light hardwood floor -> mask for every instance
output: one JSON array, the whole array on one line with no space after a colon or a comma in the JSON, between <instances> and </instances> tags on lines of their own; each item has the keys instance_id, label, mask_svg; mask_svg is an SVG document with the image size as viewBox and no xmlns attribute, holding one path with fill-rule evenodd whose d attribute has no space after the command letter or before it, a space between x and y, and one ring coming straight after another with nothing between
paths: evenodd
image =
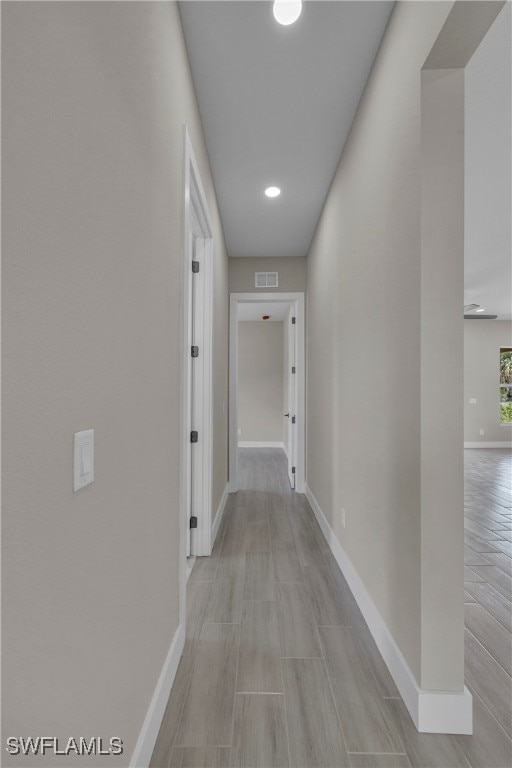
<instances>
[{"instance_id":1,"label":"light hardwood floor","mask_svg":"<svg viewBox=\"0 0 512 768\"><path fill-rule=\"evenodd\" d=\"M353 768L511 768L511 633L510 573L512 505L509 451L466 450L466 626L466 675L474 700L475 731L473 737L418 734L304 496L290 491L283 453L276 449L241 449L240 454L240 491L230 498L211 558L198 558L187 585L187 640L151 762L152 768L273 768L336 768L343 765Z\"/></svg>"}]
</instances>

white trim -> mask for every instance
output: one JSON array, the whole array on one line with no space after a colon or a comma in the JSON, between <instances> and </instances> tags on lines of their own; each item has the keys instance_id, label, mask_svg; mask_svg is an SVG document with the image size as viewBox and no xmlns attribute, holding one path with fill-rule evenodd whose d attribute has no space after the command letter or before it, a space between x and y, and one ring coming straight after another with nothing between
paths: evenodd
<instances>
[{"instance_id":1,"label":"white trim","mask_svg":"<svg viewBox=\"0 0 512 768\"><path fill-rule=\"evenodd\" d=\"M470 449L475 448L512 448L512 441L503 441L501 442L464 442L464 448Z\"/></svg>"},{"instance_id":2,"label":"white trim","mask_svg":"<svg viewBox=\"0 0 512 768\"><path fill-rule=\"evenodd\" d=\"M231 493L237 492L238 488L237 483L238 461L238 304L231 294L230 299L230 315L229 322L230 326L229 339L229 396L228 419L229 423L228 446L229 484Z\"/></svg>"},{"instance_id":3,"label":"white trim","mask_svg":"<svg viewBox=\"0 0 512 768\"><path fill-rule=\"evenodd\" d=\"M323 533L364 617L381 655L419 732L454 734L472 734L472 696L466 688L460 693L424 690L419 687L400 650L396 644L388 628L359 575L334 533L313 494L307 485L305 493Z\"/></svg>"},{"instance_id":4,"label":"white trim","mask_svg":"<svg viewBox=\"0 0 512 768\"><path fill-rule=\"evenodd\" d=\"M285 450L283 442L248 441L238 441L238 448L279 448Z\"/></svg>"},{"instance_id":5,"label":"white trim","mask_svg":"<svg viewBox=\"0 0 512 768\"><path fill-rule=\"evenodd\" d=\"M185 642L185 625L181 622L174 636L158 680L129 764L131 768L147 768L150 762L166 707L174 681L177 669Z\"/></svg>"},{"instance_id":6,"label":"white trim","mask_svg":"<svg viewBox=\"0 0 512 768\"><path fill-rule=\"evenodd\" d=\"M304 493L306 485L305 480L305 428L306 416L305 393L305 300L303 292L291 293L272 292L274 293L230 293L230 331L229 354L229 480L230 492L237 492L238 454L238 327L238 303L276 302L280 303L287 302L293 303L296 320L297 334L296 369L297 383L296 397L297 401L296 414L297 422L296 490L299 493Z\"/></svg>"},{"instance_id":7,"label":"white trim","mask_svg":"<svg viewBox=\"0 0 512 768\"><path fill-rule=\"evenodd\" d=\"M225 510L229 494L229 483L226 483L221 500L218 507L213 523L212 528L211 538L212 546L214 545L220 526Z\"/></svg>"}]
</instances>

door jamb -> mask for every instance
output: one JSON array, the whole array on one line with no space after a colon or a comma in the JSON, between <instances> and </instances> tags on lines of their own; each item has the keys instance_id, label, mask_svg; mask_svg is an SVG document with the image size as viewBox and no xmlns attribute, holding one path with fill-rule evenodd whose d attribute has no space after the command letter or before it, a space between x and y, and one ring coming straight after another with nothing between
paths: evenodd
<instances>
[{"instance_id":1,"label":"door jamb","mask_svg":"<svg viewBox=\"0 0 512 768\"><path fill-rule=\"evenodd\" d=\"M181 327L181 413L180 512L179 516L180 540L179 572L180 578L179 623L186 621L186 585L187 577L186 538L189 521L191 471L190 432L192 428L198 430L201 439L193 448L203 451L203 470L201 478L197 478L197 496L200 500L201 515L193 538L194 554L208 556L211 552L212 457L213 449L212 411L213 397L212 355L213 341L213 262L214 254L213 229L205 192L201 180L187 125L184 126L183 232L181 254ZM192 274L189 253L189 238L191 234L205 239L204 262L201 266L204 271L204 300L202 330L203 341L201 351L204 374L198 386L201 405L198 424L190 425L190 409L191 403L189 359L191 354L189 321L190 301L189 287Z\"/></svg>"},{"instance_id":2,"label":"door jamb","mask_svg":"<svg viewBox=\"0 0 512 768\"><path fill-rule=\"evenodd\" d=\"M237 484L238 464L238 303L276 302L293 302L295 311L297 332L296 366L297 384L297 447L296 492L305 494L306 484L305 449L306 417L305 392L305 296L303 292L291 293L272 292L274 293L230 293L230 344L229 367L229 492L235 492L239 489Z\"/></svg>"}]
</instances>

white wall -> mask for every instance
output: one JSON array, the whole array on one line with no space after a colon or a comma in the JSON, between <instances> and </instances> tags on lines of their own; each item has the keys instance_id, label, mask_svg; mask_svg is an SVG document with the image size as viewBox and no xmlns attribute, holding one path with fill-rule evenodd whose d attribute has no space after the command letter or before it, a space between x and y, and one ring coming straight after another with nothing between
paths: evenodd
<instances>
[{"instance_id":1,"label":"white wall","mask_svg":"<svg viewBox=\"0 0 512 768\"><path fill-rule=\"evenodd\" d=\"M512 5L509 1L502 10L466 68L465 75L465 276L465 303L478 303L490 313L499 315L499 319L511 319L512 314L512 98Z\"/></svg>"},{"instance_id":2,"label":"white wall","mask_svg":"<svg viewBox=\"0 0 512 768\"><path fill-rule=\"evenodd\" d=\"M283 321L240 321L238 327L238 427L241 431L239 442L283 442L283 436Z\"/></svg>"},{"instance_id":3,"label":"white wall","mask_svg":"<svg viewBox=\"0 0 512 768\"><path fill-rule=\"evenodd\" d=\"M420 443L421 619L421 686L427 690L462 690L464 675L463 541L464 537L464 492L462 442L463 414L459 404L454 402L453 392L461 391L463 386L463 321L459 300L464 277L464 70L460 68L423 70L421 85L421 214L420 299L421 313L419 347L420 359L418 406L420 410L419 439Z\"/></svg>"},{"instance_id":4,"label":"white wall","mask_svg":"<svg viewBox=\"0 0 512 768\"><path fill-rule=\"evenodd\" d=\"M226 483L227 459L225 404L227 400L227 262L219 216L176 3L11 3L2 5L3 281L3 718L3 735L54 735L66 743L69 736L121 736L125 754L109 758L110 765L127 766L178 623L180 415L180 261L183 207L183 123L188 124L213 220L215 240L214 512ZM91 427L95 430L95 482L75 495L72 490L72 432ZM32 762L3 753L5 766ZM80 758L80 765L104 764L104 757ZM37 764L56 764L49 754Z\"/></svg>"},{"instance_id":5,"label":"white wall","mask_svg":"<svg viewBox=\"0 0 512 768\"><path fill-rule=\"evenodd\" d=\"M477 302L490 313L498 313L498 321L464 321L464 440L468 443L506 443L512 440L512 426L500 424L499 393L499 346L511 346L511 321L504 320L512 314L512 196L511 192L512 78L512 6L507 2L466 68L465 75L466 104L465 163L465 303ZM477 404L469 404L469 399L476 399Z\"/></svg>"},{"instance_id":6,"label":"white wall","mask_svg":"<svg viewBox=\"0 0 512 768\"><path fill-rule=\"evenodd\" d=\"M512 346L512 321L483 321L465 320L464 328L464 441L471 443L500 443L509 444L512 440L512 425L500 425L499 356L500 347ZM477 399L477 404L470 404L469 399ZM480 435L480 429L484 429L484 436Z\"/></svg>"}]
</instances>

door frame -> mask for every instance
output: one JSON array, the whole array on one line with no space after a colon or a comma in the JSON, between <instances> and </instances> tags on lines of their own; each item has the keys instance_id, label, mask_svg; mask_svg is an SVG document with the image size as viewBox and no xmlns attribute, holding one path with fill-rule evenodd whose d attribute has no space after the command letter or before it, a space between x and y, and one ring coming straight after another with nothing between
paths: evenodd
<instances>
[{"instance_id":1,"label":"door frame","mask_svg":"<svg viewBox=\"0 0 512 768\"><path fill-rule=\"evenodd\" d=\"M304 292L290 293L274 292L270 293L230 293L230 342L229 365L229 491L235 493L238 489L238 305L244 303L270 302L274 303L291 302L295 311L297 334L296 367L296 399L297 437L296 488L297 493L305 493L306 483L305 448L306 421L305 380L305 296Z\"/></svg>"},{"instance_id":2,"label":"door frame","mask_svg":"<svg viewBox=\"0 0 512 768\"><path fill-rule=\"evenodd\" d=\"M198 516L198 524L191 541L193 555L211 555L212 455L212 414L213 392L212 357L213 343L213 266L214 252L213 227L205 193L187 126L184 126L183 232L181 254L181 348L180 352L181 368L181 417L180 516L180 621L186 621L185 590L187 575L187 531L190 525L188 513L191 501L191 468L190 433L192 429L197 430L200 436L199 442L193 447L202 453L202 476L194 479L195 498L199 500L202 514ZM204 238L204 257L202 265L204 281L203 303L200 313L196 314L196 324L200 323L202 374L196 382L196 406L197 423L191 425L191 287L192 273L190 257L190 237Z\"/></svg>"},{"instance_id":3,"label":"door frame","mask_svg":"<svg viewBox=\"0 0 512 768\"><path fill-rule=\"evenodd\" d=\"M284 332L286 339L287 350L286 357L286 382L283 382L286 388L287 398L288 422L286 423L287 439L286 451L288 460L288 475L292 488L296 490L297 484L297 477L292 468L296 467L297 459L297 430L294 426L292 418L297 415L295 411L297 406L296 389L296 376L291 373L291 367L296 365L297 341L297 325L292 323L292 319L295 314L295 308L293 304L290 306L285 319L286 325Z\"/></svg>"}]
</instances>

